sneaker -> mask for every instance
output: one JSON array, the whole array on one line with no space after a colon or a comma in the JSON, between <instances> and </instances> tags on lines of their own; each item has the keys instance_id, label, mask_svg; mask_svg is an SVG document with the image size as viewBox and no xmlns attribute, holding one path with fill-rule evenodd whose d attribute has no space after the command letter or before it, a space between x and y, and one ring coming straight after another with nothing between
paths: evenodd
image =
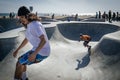
<instances>
[{"instance_id":1,"label":"sneaker","mask_svg":"<svg viewBox=\"0 0 120 80\"><path fill-rule=\"evenodd\" d=\"M26 80L29 80L27 77Z\"/></svg>"},{"instance_id":2,"label":"sneaker","mask_svg":"<svg viewBox=\"0 0 120 80\"><path fill-rule=\"evenodd\" d=\"M25 80L29 80L27 77ZM24 79L19 79L22 80Z\"/></svg>"}]
</instances>

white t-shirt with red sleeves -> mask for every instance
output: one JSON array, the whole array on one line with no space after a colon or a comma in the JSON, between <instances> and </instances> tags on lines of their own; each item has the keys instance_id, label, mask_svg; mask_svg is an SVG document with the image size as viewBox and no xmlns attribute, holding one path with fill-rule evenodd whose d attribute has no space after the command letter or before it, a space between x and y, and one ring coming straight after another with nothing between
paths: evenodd
<instances>
[{"instance_id":1,"label":"white t-shirt with red sleeves","mask_svg":"<svg viewBox=\"0 0 120 80\"><path fill-rule=\"evenodd\" d=\"M46 42L42 49L40 50L38 54L42 55L43 56L49 56L50 52L50 46L46 33L44 28L42 24L38 21L33 21L27 25L27 27L25 35L28 40L32 45L33 46L32 51L35 51L41 41L39 37L42 35L44 35Z\"/></svg>"}]
</instances>

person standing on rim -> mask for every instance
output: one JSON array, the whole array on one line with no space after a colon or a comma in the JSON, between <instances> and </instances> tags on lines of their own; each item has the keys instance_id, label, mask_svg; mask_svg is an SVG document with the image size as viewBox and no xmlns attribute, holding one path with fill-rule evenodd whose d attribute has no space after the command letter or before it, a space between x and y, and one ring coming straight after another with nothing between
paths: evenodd
<instances>
[{"instance_id":1,"label":"person standing on rim","mask_svg":"<svg viewBox=\"0 0 120 80\"><path fill-rule=\"evenodd\" d=\"M16 67L14 76L14 80L28 80L28 77L26 75L27 65L31 65L37 63L38 63L47 58L50 54L50 46L45 30L40 21L40 20L35 14L31 13L30 13L29 9L26 8L28 7L22 6L18 9L18 13L17 14L21 23L23 24L26 29L25 36L25 38L17 49L14 51L13 56L16 57L18 53L18 51L22 48L29 42L30 42L33 47L32 49L28 51L18 58L18 60L16 64Z\"/></svg>"}]
</instances>

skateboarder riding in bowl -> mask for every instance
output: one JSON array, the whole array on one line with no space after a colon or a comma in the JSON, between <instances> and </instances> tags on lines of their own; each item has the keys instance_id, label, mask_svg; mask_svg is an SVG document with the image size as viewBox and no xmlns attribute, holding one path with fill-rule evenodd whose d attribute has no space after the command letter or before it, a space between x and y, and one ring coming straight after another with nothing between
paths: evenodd
<instances>
[{"instance_id":1,"label":"skateboarder riding in bowl","mask_svg":"<svg viewBox=\"0 0 120 80\"><path fill-rule=\"evenodd\" d=\"M80 33L80 40L78 41L83 40L84 41L83 44L86 48L87 46L89 51L91 47L91 46L87 44L91 41L91 36L87 35L82 35L84 34Z\"/></svg>"}]
</instances>

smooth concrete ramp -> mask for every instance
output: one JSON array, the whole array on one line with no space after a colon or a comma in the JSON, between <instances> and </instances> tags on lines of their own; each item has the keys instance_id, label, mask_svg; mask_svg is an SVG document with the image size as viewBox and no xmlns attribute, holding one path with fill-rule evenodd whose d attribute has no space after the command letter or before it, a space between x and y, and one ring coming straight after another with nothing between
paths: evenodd
<instances>
[{"instance_id":1,"label":"smooth concrete ramp","mask_svg":"<svg viewBox=\"0 0 120 80\"><path fill-rule=\"evenodd\" d=\"M87 34L91 36L92 37L92 41L99 41L103 35L107 34L108 33L114 32L120 29L119 27L114 25L102 23L94 23L96 22L92 23L86 22L84 23L68 23L58 24L58 28L60 32L64 37L69 39L78 41L79 39L79 37L80 33Z\"/></svg>"},{"instance_id":2,"label":"smooth concrete ramp","mask_svg":"<svg viewBox=\"0 0 120 80\"><path fill-rule=\"evenodd\" d=\"M120 37L119 26L117 26L110 24L104 23L100 23L76 22L72 22L68 23L62 22L64 23L56 23L56 27L46 27L47 35L48 35L51 46L51 55L45 60L40 63L29 66L28 67L28 76L30 79L31 80L119 80L120 78L120 69L119 71L120 63L120 57L117 55L120 55L119 47L120 41ZM11 51L0 63L0 79L3 80L13 80L13 75L15 68L15 64L17 60L13 58L12 53L16 47L11 50ZM77 41L79 36L79 32L80 33L90 34L93 38L90 44L92 46L91 53L91 57L89 54L87 48L86 49L83 45L83 41L79 42ZM23 31L18 34L20 35L16 41L18 41L17 45L15 46L18 46L23 39L24 37L24 31ZM29 43L27 46L20 51L18 56L22 55L24 52L32 47ZM112 62L111 64L109 63Z\"/></svg>"}]
</instances>

